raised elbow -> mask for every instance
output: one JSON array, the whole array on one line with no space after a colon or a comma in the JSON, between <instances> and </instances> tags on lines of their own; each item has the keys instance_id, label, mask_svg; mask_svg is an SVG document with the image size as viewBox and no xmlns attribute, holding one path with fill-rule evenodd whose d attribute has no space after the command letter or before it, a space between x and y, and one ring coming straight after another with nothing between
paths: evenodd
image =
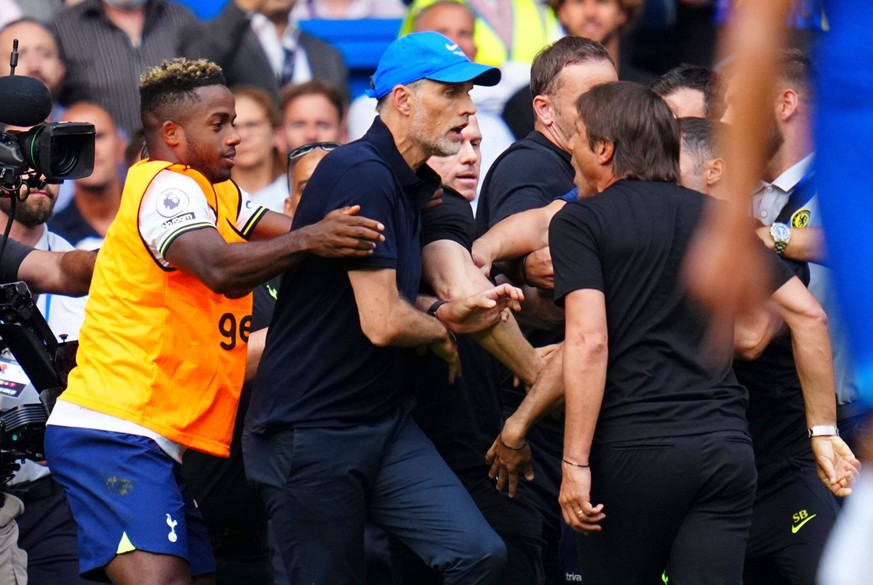
<instances>
[{"instance_id":1,"label":"raised elbow","mask_svg":"<svg viewBox=\"0 0 873 585\"><path fill-rule=\"evenodd\" d=\"M824 309L819 305L818 305L807 313L811 323L814 323L816 327L827 330L829 326L829 322L828 317Z\"/></svg>"},{"instance_id":2,"label":"raised elbow","mask_svg":"<svg viewBox=\"0 0 873 585\"><path fill-rule=\"evenodd\" d=\"M213 266L201 271L198 276L202 283L214 293L226 296L230 298L237 298L244 296L251 290L240 287L239 279L232 273Z\"/></svg>"},{"instance_id":3,"label":"raised elbow","mask_svg":"<svg viewBox=\"0 0 873 585\"><path fill-rule=\"evenodd\" d=\"M766 346L762 339L755 340L747 339L742 340L735 340L734 352L736 357L745 361L753 361L759 358Z\"/></svg>"},{"instance_id":4,"label":"raised elbow","mask_svg":"<svg viewBox=\"0 0 873 585\"><path fill-rule=\"evenodd\" d=\"M387 332L382 331L369 333L366 330L364 333L372 344L377 347L387 347L392 345L394 340L394 336Z\"/></svg>"}]
</instances>

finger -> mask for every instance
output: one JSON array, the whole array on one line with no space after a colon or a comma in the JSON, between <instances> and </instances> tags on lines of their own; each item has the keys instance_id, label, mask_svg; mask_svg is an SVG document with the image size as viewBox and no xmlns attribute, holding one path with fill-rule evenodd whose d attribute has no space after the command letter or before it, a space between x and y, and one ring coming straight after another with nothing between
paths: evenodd
<instances>
[{"instance_id":1,"label":"finger","mask_svg":"<svg viewBox=\"0 0 873 585\"><path fill-rule=\"evenodd\" d=\"M374 231L383 232L385 228L384 224L375 220L364 218L355 218L358 222L354 225L358 225L369 230Z\"/></svg>"},{"instance_id":2,"label":"finger","mask_svg":"<svg viewBox=\"0 0 873 585\"><path fill-rule=\"evenodd\" d=\"M372 249L352 248L337 248L330 254L326 256L331 257L366 257L374 253Z\"/></svg>"},{"instance_id":3,"label":"finger","mask_svg":"<svg viewBox=\"0 0 873 585\"><path fill-rule=\"evenodd\" d=\"M525 478L528 482L533 481L535 476L532 464L531 462L527 462L524 467L523 472Z\"/></svg>"},{"instance_id":4,"label":"finger","mask_svg":"<svg viewBox=\"0 0 873 585\"><path fill-rule=\"evenodd\" d=\"M455 379L461 375L460 368L460 363L456 354L453 359L449 365L449 381L452 385L454 383Z\"/></svg>"},{"instance_id":5,"label":"finger","mask_svg":"<svg viewBox=\"0 0 873 585\"><path fill-rule=\"evenodd\" d=\"M347 206L339 209L340 213L347 215L354 215L358 213L361 209L360 205L353 205L351 206Z\"/></svg>"},{"instance_id":6,"label":"finger","mask_svg":"<svg viewBox=\"0 0 873 585\"><path fill-rule=\"evenodd\" d=\"M336 255L341 255L350 251L364 251L368 253L372 252L376 246L374 242L368 241L358 240L354 238L342 238L337 241L333 247Z\"/></svg>"},{"instance_id":7,"label":"finger","mask_svg":"<svg viewBox=\"0 0 873 585\"><path fill-rule=\"evenodd\" d=\"M508 494L510 498L515 497L519 480L518 475L515 471L509 474L508 483L509 484L508 489Z\"/></svg>"},{"instance_id":8,"label":"finger","mask_svg":"<svg viewBox=\"0 0 873 585\"><path fill-rule=\"evenodd\" d=\"M380 237L366 238L360 238L350 235L348 236L344 236L339 243L345 247L367 249L375 249L376 245L374 240L378 240Z\"/></svg>"},{"instance_id":9,"label":"finger","mask_svg":"<svg viewBox=\"0 0 873 585\"><path fill-rule=\"evenodd\" d=\"M832 461L828 458L821 457L818 462L819 466L826 477L830 483L835 483L837 479L834 467Z\"/></svg>"},{"instance_id":10,"label":"finger","mask_svg":"<svg viewBox=\"0 0 873 585\"><path fill-rule=\"evenodd\" d=\"M475 306L479 308L486 309L490 309L496 307L498 304L498 300L489 297L486 292L486 295L479 296L475 301Z\"/></svg>"},{"instance_id":11,"label":"finger","mask_svg":"<svg viewBox=\"0 0 873 585\"><path fill-rule=\"evenodd\" d=\"M496 477L496 486L499 492L505 489L507 482L507 478L510 474L509 473L504 466L500 466L499 472Z\"/></svg>"},{"instance_id":12,"label":"finger","mask_svg":"<svg viewBox=\"0 0 873 585\"><path fill-rule=\"evenodd\" d=\"M341 216L341 220L336 222L339 226L337 231L345 235L349 235L357 237L366 237L373 239L379 236L383 236L384 225L377 221L359 217L353 217Z\"/></svg>"},{"instance_id":13,"label":"finger","mask_svg":"<svg viewBox=\"0 0 873 585\"><path fill-rule=\"evenodd\" d=\"M496 453L488 473L489 478L493 480L498 478L500 467L500 459Z\"/></svg>"},{"instance_id":14,"label":"finger","mask_svg":"<svg viewBox=\"0 0 873 585\"><path fill-rule=\"evenodd\" d=\"M581 511L575 504L572 503L562 506L562 516L569 527L576 531L584 531L584 526L580 514L577 513Z\"/></svg>"},{"instance_id":15,"label":"finger","mask_svg":"<svg viewBox=\"0 0 873 585\"><path fill-rule=\"evenodd\" d=\"M497 455L497 450L498 448L496 440L485 454L485 460L487 464L492 464ZM489 474L490 476L490 471Z\"/></svg>"},{"instance_id":16,"label":"finger","mask_svg":"<svg viewBox=\"0 0 873 585\"><path fill-rule=\"evenodd\" d=\"M379 231L375 229L367 227L358 227L348 231L345 235L363 240L385 242L385 236Z\"/></svg>"}]
</instances>

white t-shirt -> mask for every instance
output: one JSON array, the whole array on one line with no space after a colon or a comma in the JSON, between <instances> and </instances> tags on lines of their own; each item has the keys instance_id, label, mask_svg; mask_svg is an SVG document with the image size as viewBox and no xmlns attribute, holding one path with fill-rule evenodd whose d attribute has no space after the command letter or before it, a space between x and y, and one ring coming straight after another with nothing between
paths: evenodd
<instances>
[{"instance_id":1,"label":"white t-shirt","mask_svg":"<svg viewBox=\"0 0 873 585\"><path fill-rule=\"evenodd\" d=\"M155 259L164 267L171 267L170 263L164 258L164 254L174 240L182 234L199 229L215 229L216 212L210 205L200 187L194 179L185 175L165 169L157 174L144 195L140 208L139 219L139 232ZM235 224L238 231L243 232L252 218L257 215L261 207L255 204L245 191L240 190L242 199L239 213Z\"/></svg>"}]
</instances>

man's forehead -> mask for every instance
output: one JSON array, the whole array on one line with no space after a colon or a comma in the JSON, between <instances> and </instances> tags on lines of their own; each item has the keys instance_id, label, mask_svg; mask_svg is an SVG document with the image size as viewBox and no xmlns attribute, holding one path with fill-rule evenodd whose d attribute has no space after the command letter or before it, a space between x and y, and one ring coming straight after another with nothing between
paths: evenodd
<instances>
[{"instance_id":1,"label":"man's forehead","mask_svg":"<svg viewBox=\"0 0 873 585\"><path fill-rule=\"evenodd\" d=\"M466 138L470 140L481 140L483 136L481 130L475 117L470 117L468 120L468 124L461 133Z\"/></svg>"},{"instance_id":2,"label":"man's forehead","mask_svg":"<svg viewBox=\"0 0 873 585\"><path fill-rule=\"evenodd\" d=\"M209 115L223 113L230 113L235 115L235 99L233 95L227 87L223 85L211 85L194 89L194 103Z\"/></svg>"},{"instance_id":3,"label":"man's forehead","mask_svg":"<svg viewBox=\"0 0 873 585\"><path fill-rule=\"evenodd\" d=\"M57 45L51 33L41 25L30 22L21 22L6 27L0 34L0 57L8 61L7 56L12 51L12 39L19 39L19 51L34 46L49 46L53 52L57 52Z\"/></svg>"},{"instance_id":4,"label":"man's forehead","mask_svg":"<svg viewBox=\"0 0 873 585\"><path fill-rule=\"evenodd\" d=\"M583 93L597 85L617 81L619 77L613 65L607 60L601 59L597 60L589 60L567 64L558 75L559 87L566 86L573 90Z\"/></svg>"},{"instance_id":5,"label":"man's forehead","mask_svg":"<svg viewBox=\"0 0 873 585\"><path fill-rule=\"evenodd\" d=\"M416 20L415 25L419 31L433 31L440 32L437 27L441 27L449 29L454 29L464 25L472 29L475 23L475 18L472 12L459 3L455 2L442 2L426 8L421 12Z\"/></svg>"}]
</instances>

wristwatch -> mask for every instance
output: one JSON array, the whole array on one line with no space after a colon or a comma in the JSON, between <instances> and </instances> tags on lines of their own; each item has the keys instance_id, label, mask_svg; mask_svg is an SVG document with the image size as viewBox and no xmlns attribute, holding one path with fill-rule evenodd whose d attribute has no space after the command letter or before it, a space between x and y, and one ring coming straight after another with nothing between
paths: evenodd
<instances>
[{"instance_id":1,"label":"wristwatch","mask_svg":"<svg viewBox=\"0 0 873 585\"><path fill-rule=\"evenodd\" d=\"M787 224L776 222L778 223L773 223L770 229L770 234L774 242L774 250L778 255L782 256L784 251L790 240L791 236L791 230Z\"/></svg>"},{"instance_id":2,"label":"wristwatch","mask_svg":"<svg viewBox=\"0 0 873 585\"><path fill-rule=\"evenodd\" d=\"M808 437L825 436L839 436L839 430L836 426L832 425L816 425L808 429Z\"/></svg>"}]
</instances>

